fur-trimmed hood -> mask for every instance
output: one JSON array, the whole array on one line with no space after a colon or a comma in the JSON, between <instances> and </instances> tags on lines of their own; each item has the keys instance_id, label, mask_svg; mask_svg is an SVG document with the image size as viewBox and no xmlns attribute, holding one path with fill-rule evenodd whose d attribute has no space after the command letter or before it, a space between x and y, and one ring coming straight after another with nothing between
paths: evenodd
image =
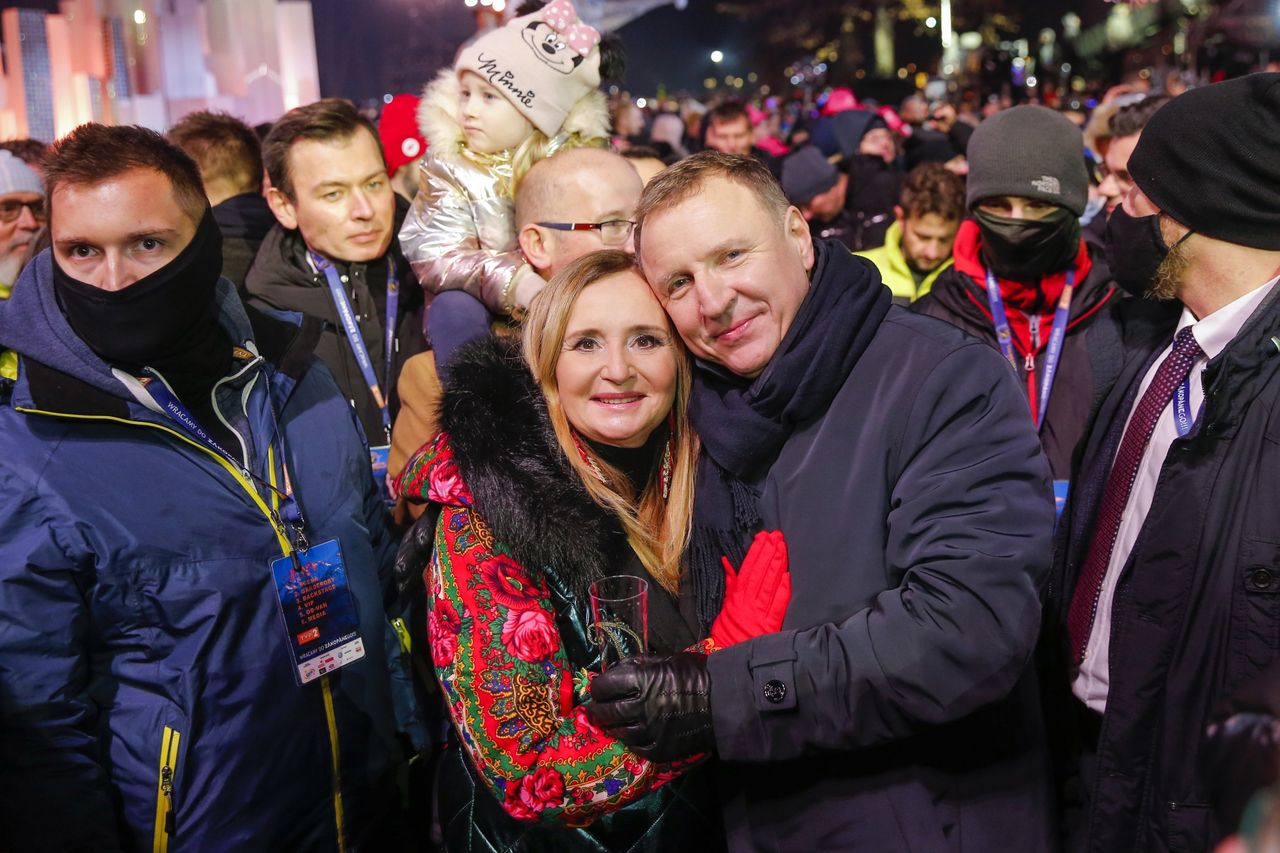
<instances>
[{"instance_id":1,"label":"fur-trimmed hood","mask_svg":"<svg viewBox=\"0 0 1280 853\"><path fill-rule=\"evenodd\" d=\"M450 67L441 70L433 80L426 85L418 108L417 119L420 130L429 143L429 150L438 153L455 152L466 139L457 116L460 92L457 73ZM610 131L610 122L607 104L602 91L594 90L579 100L566 118L557 139L576 132L582 139L607 139ZM553 144L553 153L559 146Z\"/></svg>"},{"instance_id":2,"label":"fur-trimmed hood","mask_svg":"<svg viewBox=\"0 0 1280 853\"><path fill-rule=\"evenodd\" d=\"M583 596L591 581L604 576L628 559L629 547L617 521L591 498L561 450L548 417L545 400L523 360L518 342L485 337L462 347L451 361L450 382L441 404L441 427L459 474L476 508L495 538L529 571L543 571ZM425 478L417 476L404 492L410 500L427 498Z\"/></svg>"}]
</instances>

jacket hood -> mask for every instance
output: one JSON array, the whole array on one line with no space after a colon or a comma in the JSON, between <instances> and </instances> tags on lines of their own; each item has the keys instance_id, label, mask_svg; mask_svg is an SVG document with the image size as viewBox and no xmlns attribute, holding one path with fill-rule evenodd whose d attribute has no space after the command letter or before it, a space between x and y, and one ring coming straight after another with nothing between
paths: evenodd
<instances>
[{"instance_id":1,"label":"jacket hood","mask_svg":"<svg viewBox=\"0 0 1280 853\"><path fill-rule=\"evenodd\" d=\"M259 193L251 192L230 197L212 208L213 216L225 238L245 238L260 240L276 225L276 219L264 197Z\"/></svg>"},{"instance_id":2,"label":"jacket hood","mask_svg":"<svg viewBox=\"0 0 1280 853\"><path fill-rule=\"evenodd\" d=\"M306 260L306 247L297 230L288 230L277 224L267 233L245 278L245 289L249 295L275 311L295 311L334 323L339 323L336 310L322 274L312 269Z\"/></svg>"},{"instance_id":3,"label":"jacket hood","mask_svg":"<svg viewBox=\"0 0 1280 853\"><path fill-rule=\"evenodd\" d=\"M443 154L455 153L465 144L465 136L457 117L460 89L456 71L450 67L441 70L434 79L426 85L418 108L417 117L420 130L429 143L428 149ZM584 140L608 138L610 128L609 114L604 95L598 90L594 90L578 100L564 121L557 139L576 133ZM561 146L553 142L552 153Z\"/></svg>"},{"instance_id":4,"label":"jacket hood","mask_svg":"<svg viewBox=\"0 0 1280 853\"><path fill-rule=\"evenodd\" d=\"M30 359L113 396L132 402L134 396L112 373L110 366L92 351L73 331L58 305L54 294L51 250L46 249L27 265L14 288L12 297L0 303L0 348L14 349L21 357ZM230 282L222 277L217 283L216 296L219 306L219 320L235 341L240 342L253 337L249 319Z\"/></svg>"},{"instance_id":5,"label":"jacket hood","mask_svg":"<svg viewBox=\"0 0 1280 853\"><path fill-rule=\"evenodd\" d=\"M473 496L474 504L496 537L520 563L533 570L555 569L556 577L581 594L592 580L603 576L623 561L629 548L617 522L591 499L575 470L569 464L554 435L543 396L522 359L519 343L487 336L462 347L450 362L450 382L441 404L441 429L446 435L461 477ZM425 499L425 494L406 496Z\"/></svg>"}]
</instances>

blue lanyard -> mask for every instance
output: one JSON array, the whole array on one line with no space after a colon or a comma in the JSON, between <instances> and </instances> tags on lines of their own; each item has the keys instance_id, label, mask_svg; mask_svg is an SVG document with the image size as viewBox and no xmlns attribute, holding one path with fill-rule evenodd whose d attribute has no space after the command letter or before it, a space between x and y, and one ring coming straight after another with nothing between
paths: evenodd
<instances>
[{"instance_id":1,"label":"blue lanyard","mask_svg":"<svg viewBox=\"0 0 1280 853\"><path fill-rule=\"evenodd\" d=\"M332 263L314 252L310 252L311 261L325 276L349 345L375 402L379 409L388 445L391 439L391 422L388 404L377 379L369 353L364 341L352 307L339 273ZM393 260L388 256L387 261L388 270L384 357L384 380L389 384L391 380L396 321L398 310L399 287Z\"/></svg>"},{"instance_id":2,"label":"blue lanyard","mask_svg":"<svg viewBox=\"0 0 1280 853\"><path fill-rule=\"evenodd\" d=\"M1068 269L1066 276L1066 283L1056 308L1051 332L1046 351L1045 366L1040 384L1036 429L1042 428L1063 348L1068 324L1075 280L1075 269ZM989 268L986 272L987 293L999 347L1003 356L1016 371L1018 367L1017 356L1014 348L1011 330L996 276ZM1030 352L1028 360L1028 372L1034 372L1034 352Z\"/></svg>"},{"instance_id":3,"label":"blue lanyard","mask_svg":"<svg viewBox=\"0 0 1280 853\"><path fill-rule=\"evenodd\" d=\"M243 462L220 446L176 396L158 373L148 368L148 374L138 379L145 391L172 421L192 438L207 447L236 468L248 479L265 487L276 493L280 500L280 509L276 521L281 527L290 531L295 548L306 549L305 522L299 504L294 497L283 447L283 437L273 403L270 399L270 388L266 390L276 433L280 437L282 448L279 455L285 486L283 492L253 474Z\"/></svg>"},{"instance_id":4,"label":"blue lanyard","mask_svg":"<svg viewBox=\"0 0 1280 853\"><path fill-rule=\"evenodd\" d=\"M1191 389L1192 378L1195 373L1194 362L1191 369L1175 391L1173 401L1173 415L1175 425L1179 438L1186 437L1190 432L1198 416L1193 417L1190 409ZM1203 411L1203 400L1199 411Z\"/></svg>"}]
</instances>

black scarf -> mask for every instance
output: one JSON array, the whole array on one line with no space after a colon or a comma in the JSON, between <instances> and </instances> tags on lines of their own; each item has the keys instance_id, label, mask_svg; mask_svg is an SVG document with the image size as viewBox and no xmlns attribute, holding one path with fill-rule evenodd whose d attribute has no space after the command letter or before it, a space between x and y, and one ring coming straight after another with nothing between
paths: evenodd
<instances>
[{"instance_id":1,"label":"black scarf","mask_svg":"<svg viewBox=\"0 0 1280 853\"><path fill-rule=\"evenodd\" d=\"M57 302L75 334L108 364L138 375L145 366L156 370L188 406L199 405L215 383L229 372L233 347L219 321L215 293L222 266L222 238L213 216L207 209L190 243L171 262L119 291L107 291L74 279L54 259L53 282Z\"/></svg>"},{"instance_id":2,"label":"black scarf","mask_svg":"<svg viewBox=\"0 0 1280 853\"><path fill-rule=\"evenodd\" d=\"M757 483L764 477L796 427L823 415L876 333L891 304L891 295L870 263L855 258L837 241L815 241L816 256L810 289L775 354L759 377L751 382L698 359L689 414L703 445L689 566L698 594L700 620L708 627L719 609L723 595L722 555L738 567L755 532L761 528Z\"/></svg>"}]
</instances>

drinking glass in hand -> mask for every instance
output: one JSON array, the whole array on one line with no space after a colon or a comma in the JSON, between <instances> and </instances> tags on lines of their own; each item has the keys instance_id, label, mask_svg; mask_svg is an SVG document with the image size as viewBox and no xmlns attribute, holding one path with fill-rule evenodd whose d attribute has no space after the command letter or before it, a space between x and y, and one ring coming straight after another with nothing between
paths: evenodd
<instances>
[{"instance_id":1,"label":"drinking glass in hand","mask_svg":"<svg viewBox=\"0 0 1280 853\"><path fill-rule=\"evenodd\" d=\"M598 648L601 671L624 659L643 653L647 650L647 581L639 577L625 575L602 579L592 584L589 591L592 614L592 637Z\"/></svg>"}]
</instances>

